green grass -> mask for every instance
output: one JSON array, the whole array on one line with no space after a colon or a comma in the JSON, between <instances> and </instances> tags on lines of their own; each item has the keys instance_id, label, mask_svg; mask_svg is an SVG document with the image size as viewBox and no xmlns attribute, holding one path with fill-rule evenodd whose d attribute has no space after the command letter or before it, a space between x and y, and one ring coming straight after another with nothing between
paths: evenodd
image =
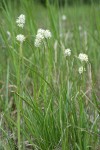
<instances>
[{"instance_id":1,"label":"green grass","mask_svg":"<svg viewBox=\"0 0 100 150\"><path fill-rule=\"evenodd\" d=\"M100 150L100 98L99 100L100 94L99 92L100 88L100 78L99 76L100 70L100 6L98 5L84 6L86 5L58 8L53 6L49 6L46 8L38 4L35 4L32 0L28 1L22 0L19 5L14 3L15 4L8 3L8 5L5 4L5 9L3 8L0 13L0 49L1 53L0 58L0 150L26 150L30 149L39 150ZM37 49L34 45L34 41L38 27L39 28L49 29L52 34L52 38L46 41L46 44ZM26 20L25 27L21 30L16 24L16 19L21 13L26 15ZM90 62L82 64L77 57L82 52L87 54ZM20 33L26 35L26 39L21 48L19 43L16 39L16 37ZM71 56L65 59L64 52L64 48L70 48L72 52ZM81 65L85 66L86 70L81 76L78 72L78 69ZM62 21L61 17L64 13L67 17L67 21ZM11 32L11 37L8 39L7 31ZM83 27L80 32L79 26Z\"/></svg>"}]
</instances>

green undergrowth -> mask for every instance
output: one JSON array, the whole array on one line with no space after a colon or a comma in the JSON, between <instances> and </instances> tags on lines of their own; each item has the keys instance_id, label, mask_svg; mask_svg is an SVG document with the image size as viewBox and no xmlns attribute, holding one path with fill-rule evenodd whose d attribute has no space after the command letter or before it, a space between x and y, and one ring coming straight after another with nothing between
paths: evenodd
<instances>
[{"instance_id":1,"label":"green undergrowth","mask_svg":"<svg viewBox=\"0 0 100 150\"><path fill-rule=\"evenodd\" d=\"M67 6L60 8L50 5L44 7L38 4L34 3L34 1L21 0L19 4L8 2L7 6L5 2L0 14L0 49L1 53L0 58L0 150L77 150L99 150L100 146L100 120L99 116L100 112L100 92L99 94L100 86L100 76L99 78L100 69L100 6L95 5L87 6L83 5L79 6ZM38 28L49 29L52 34L52 38L48 40L37 49L34 45L35 38ZM26 18L26 22L23 29L19 28L16 23L16 19L21 14L25 14ZM89 62L85 63L82 63L78 58L79 53L84 53L88 55ZM22 45L15 39L18 34L23 34L26 38ZM71 57L64 57L64 51L67 47L71 49ZM78 69L83 64L84 66L86 70L83 74L79 74ZM63 15L67 16L65 20L61 19Z\"/></svg>"}]
</instances>

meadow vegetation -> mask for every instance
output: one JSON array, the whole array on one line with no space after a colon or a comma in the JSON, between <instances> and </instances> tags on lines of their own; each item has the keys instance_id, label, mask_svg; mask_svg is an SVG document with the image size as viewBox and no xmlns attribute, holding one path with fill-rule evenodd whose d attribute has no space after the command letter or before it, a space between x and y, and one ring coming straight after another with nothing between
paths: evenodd
<instances>
[{"instance_id":1,"label":"meadow vegetation","mask_svg":"<svg viewBox=\"0 0 100 150\"><path fill-rule=\"evenodd\" d=\"M3 8L1 5L0 14L0 91L0 150L75 150L100 150L100 73L100 5L93 4L89 5L77 5L60 7L57 5L50 5L48 2L46 8L40 4L36 3L32 0L29 1L25 0L21 0L19 5L16 1L13 3L9 0L7 4L3 0ZM22 23L17 19L22 13Z\"/></svg>"}]
</instances>

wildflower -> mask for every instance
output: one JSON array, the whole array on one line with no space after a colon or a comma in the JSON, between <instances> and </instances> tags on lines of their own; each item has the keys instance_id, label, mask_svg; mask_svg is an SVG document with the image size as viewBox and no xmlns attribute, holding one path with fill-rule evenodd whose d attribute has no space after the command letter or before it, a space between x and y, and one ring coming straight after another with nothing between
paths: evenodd
<instances>
[{"instance_id":1,"label":"wildflower","mask_svg":"<svg viewBox=\"0 0 100 150\"><path fill-rule=\"evenodd\" d=\"M83 61L88 62L88 55L84 54L85 53L80 53L78 57L81 61L82 63Z\"/></svg>"},{"instance_id":2,"label":"wildflower","mask_svg":"<svg viewBox=\"0 0 100 150\"><path fill-rule=\"evenodd\" d=\"M44 36L46 39L50 39L51 37L52 36L50 31L49 30L45 30L44 32Z\"/></svg>"},{"instance_id":3,"label":"wildflower","mask_svg":"<svg viewBox=\"0 0 100 150\"><path fill-rule=\"evenodd\" d=\"M16 20L17 25L22 28L24 27L25 21L25 15L21 14Z\"/></svg>"},{"instance_id":4,"label":"wildflower","mask_svg":"<svg viewBox=\"0 0 100 150\"><path fill-rule=\"evenodd\" d=\"M70 56L71 54L71 50L69 48L64 50L66 51L64 52L65 56Z\"/></svg>"},{"instance_id":5,"label":"wildflower","mask_svg":"<svg viewBox=\"0 0 100 150\"><path fill-rule=\"evenodd\" d=\"M41 39L36 38L34 43L35 47L40 47L41 43Z\"/></svg>"},{"instance_id":6,"label":"wildflower","mask_svg":"<svg viewBox=\"0 0 100 150\"><path fill-rule=\"evenodd\" d=\"M36 39L43 40L41 39L45 39L44 38L43 34L39 33L36 35Z\"/></svg>"},{"instance_id":7,"label":"wildflower","mask_svg":"<svg viewBox=\"0 0 100 150\"><path fill-rule=\"evenodd\" d=\"M37 33L36 38L34 43L35 47L40 47L41 44L44 38L44 34L43 36L44 30L43 32L40 28Z\"/></svg>"},{"instance_id":8,"label":"wildflower","mask_svg":"<svg viewBox=\"0 0 100 150\"><path fill-rule=\"evenodd\" d=\"M16 36L17 41L20 41L18 42L23 43L24 40L25 42L25 36L21 34L20 34Z\"/></svg>"},{"instance_id":9,"label":"wildflower","mask_svg":"<svg viewBox=\"0 0 100 150\"><path fill-rule=\"evenodd\" d=\"M82 65L81 68L80 66L78 70L79 74L81 74L85 71L86 71L84 67Z\"/></svg>"},{"instance_id":10,"label":"wildflower","mask_svg":"<svg viewBox=\"0 0 100 150\"><path fill-rule=\"evenodd\" d=\"M8 31L7 30L8 39L9 41L11 37L11 33Z\"/></svg>"},{"instance_id":11,"label":"wildflower","mask_svg":"<svg viewBox=\"0 0 100 150\"><path fill-rule=\"evenodd\" d=\"M39 29L38 29L35 41L34 43L35 47L40 47L40 46L42 43L45 37L45 39L50 39L51 37L52 36L50 31L49 30Z\"/></svg>"},{"instance_id":12,"label":"wildflower","mask_svg":"<svg viewBox=\"0 0 100 150\"><path fill-rule=\"evenodd\" d=\"M44 32L45 30L40 28L39 30L38 28L37 34L40 34L38 33L43 34L44 34Z\"/></svg>"},{"instance_id":13,"label":"wildflower","mask_svg":"<svg viewBox=\"0 0 100 150\"><path fill-rule=\"evenodd\" d=\"M65 21L66 21L67 17L66 19L66 15L62 15L62 20Z\"/></svg>"}]
</instances>

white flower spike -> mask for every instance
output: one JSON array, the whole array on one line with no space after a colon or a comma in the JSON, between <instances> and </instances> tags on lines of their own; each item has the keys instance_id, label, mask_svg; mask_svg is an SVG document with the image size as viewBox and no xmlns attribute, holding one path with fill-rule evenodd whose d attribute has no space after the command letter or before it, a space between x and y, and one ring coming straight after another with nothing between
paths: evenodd
<instances>
[{"instance_id":1,"label":"white flower spike","mask_svg":"<svg viewBox=\"0 0 100 150\"><path fill-rule=\"evenodd\" d=\"M71 56L71 50L68 48L69 49L65 49L64 53L65 57L70 56Z\"/></svg>"},{"instance_id":2,"label":"white flower spike","mask_svg":"<svg viewBox=\"0 0 100 150\"><path fill-rule=\"evenodd\" d=\"M85 53L80 53L78 57L79 58L81 62L88 62L88 55L84 54Z\"/></svg>"},{"instance_id":3,"label":"white flower spike","mask_svg":"<svg viewBox=\"0 0 100 150\"><path fill-rule=\"evenodd\" d=\"M18 42L23 43L24 40L25 42L25 36L21 34L20 34L16 36L17 41L20 41Z\"/></svg>"},{"instance_id":4,"label":"white flower spike","mask_svg":"<svg viewBox=\"0 0 100 150\"><path fill-rule=\"evenodd\" d=\"M17 25L22 28L24 27L25 21L25 15L21 14L16 20Z\"/></svg>"},{"instance_id":5,"label":"white flower spike","mask_svg":"<svg viewBox=\"0 0 100 150\"><path fill-rule=\"evenodd\" d=\"M34 44L36 48L37 47L41 47L40 46L42 43L44 39L50 39L52 36L50 31L49 30L39 29L38 29L37 33Z\"/></svg>"}]
</instances>

